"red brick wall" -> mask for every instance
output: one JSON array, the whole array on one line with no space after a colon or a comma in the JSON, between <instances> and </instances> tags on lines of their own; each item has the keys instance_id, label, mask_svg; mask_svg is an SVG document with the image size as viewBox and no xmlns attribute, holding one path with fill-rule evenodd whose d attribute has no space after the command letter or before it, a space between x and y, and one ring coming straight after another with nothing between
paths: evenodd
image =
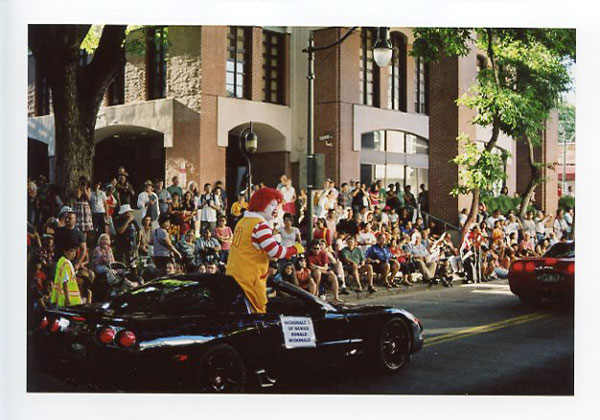
<instances>
[{"instance_id":1,"label":"red brick wall","mask_svg":"<svg viewBox=\"0 0 600 420\"><path fill-rule=\"evenodd\" d=\"M458 107L455 102L458 95L458 60L454 58L443 58L439 63L430 65L429 82L429 191L430 212L434 215L450 222L456 222L457 214L458 199L449 195L450 191L457 182L458 172L457 167L448 162L458 154L458 145L456 138L459 134L459 116Z\"/></svg>"},{"instance_id":2,"label":"red brick wall","mask_svg":"<svg viewBox=\"0 0 600 420\"><path fill-rule=\"evenodd\" d=\"M212 182L218 179L225 181L225 156L226 148L217 146L217 96L226 96L225 77L225 68L227 56L227 34L228 28L224 26L203 26L201 37L201 61L202 65L201 78L201 89L202 93L200 123L200 135L198 147L199 155L199 177L201 183Z\"/></svg>"}]
</instances>

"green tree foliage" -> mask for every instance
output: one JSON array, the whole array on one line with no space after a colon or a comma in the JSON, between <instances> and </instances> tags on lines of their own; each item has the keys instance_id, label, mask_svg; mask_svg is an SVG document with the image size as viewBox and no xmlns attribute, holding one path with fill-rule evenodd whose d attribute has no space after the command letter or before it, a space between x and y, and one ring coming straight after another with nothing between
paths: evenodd
<instances>
[{"instance_id":1,"label":"green tree foliage","mask_svg":"<svg viewBox=\"0 0 600 420\"><path fill-rule=\"evenodd\" d=\"M565 102L561 102L558 108L558 118L559 142L575 142L575 131L576 113L576 109L574 105Z\"/></svg>"},{"instance_id":2,"label":"green tree foliage","mask_svg":"<svg viewBox=\"0 0 600 420\"><path fill-rule=\"evenodd\" d=\"M466 227L475 219L480 191L488 191L489 181L484 179L483 174L494 176L501 167L501 162L496 159L490 159L489 155L495 147L500 131L516 140L527 141L532 179L521 207L526 208L535 187L542 179L542 174L533 158L533 147L539 143L543 129L552 109L558 106L562 94L570 88L570 80L567 69L568 60L575 60L575 31L562 29L533 29L519 28L515 29L485 28L424 28L414 30L415 39L412 54L434 62L445 56L467 56L474 46L487 53L488 65L478 73L475 83L466 94L456 100L458 104L477 111L473 123L482 127L492 127L492 134L485 146L485 153L481 152L476 160L472 148L466 146L454 162L464 166L459 169L459 185L454 192L474 194Z\"/></svg>"}]
</instances>

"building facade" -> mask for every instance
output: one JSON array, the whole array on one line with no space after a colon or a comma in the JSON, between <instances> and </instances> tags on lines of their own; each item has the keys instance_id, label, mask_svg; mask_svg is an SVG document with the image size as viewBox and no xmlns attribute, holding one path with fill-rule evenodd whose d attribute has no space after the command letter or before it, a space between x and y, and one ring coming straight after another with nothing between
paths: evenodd
<instances>
[{"instance_id":1,"label":"building facade","mask_svg":"<svg viewBox=\"0 0 600 420\"><path fill-rule=\"evenodd\" d=\"M145 179L180 177L182 184L224 181L230 196L239 190L245 170L245 161L240 150L240 134L252 123L259 140L257 151L251 156L254 180L274 187L283 173L291 176L296 187L306 185L307 93L307 58L301 49L306 48L311 30L317 46L331 43L346 32L348 28L183 26L149 28L131 33L145 45L145 53L127 52L126 62L107 91L97 119L94 177L107 182L116 173L118 166L126 166L133 184L139 188ZM485 54L474 49L468 57L446 58L435 64L428 64L410 55L413 40L411 28L391 28L394 55L389 66L380 69L374 62L371 49L377 35L374 28L356 29L341 45L315 53L315 152L324 155L325 175L339 184L351 181L371 182L379 178L386 184L410 185L415 193L421 183L429 189L432 214L452 223L456 223L458 211L468 205L469 197L453 197L448 194L457 181L458 170L450 161L460 150L456 137L464 132L483 145L491 134L472 125L473 111L456 105L456 99L474 83L478 69L485 64ZM51 96L43 77L43 69L36 68L35 59L29 56L29 174L48 173L53 179L54 132ZM501 137L497 148L510 152L506 167L509 194L524 192L528 170L523 164L523 153L510 138ZM555 209L558 173L546 173L548 183L538 190L536 200L547 212ZM544 144L539 152L544 164L557 161L557 124L550 120L544 136ZM82 61L91 59L82 53Z\"/></svg>"}]
</instances>

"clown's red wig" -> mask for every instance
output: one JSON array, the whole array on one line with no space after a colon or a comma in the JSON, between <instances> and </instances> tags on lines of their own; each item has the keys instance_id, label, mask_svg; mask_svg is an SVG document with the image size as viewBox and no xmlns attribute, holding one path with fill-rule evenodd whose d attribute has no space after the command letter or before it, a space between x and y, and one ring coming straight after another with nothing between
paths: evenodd
<instances>
[{"instance_id":1,"label":"clown's red wig","mask_svg":"<svg viewBox=\"0 0 600 420\"><path fill-rule=\"evenodd\" d=\"M283 197L280 191L272 188L263 187L256 191L251 197L248 206L248 211L260 212L264 211L268 205L271 201L275 200L279 203L283 202Z\"/></svg>"}]
</instances>

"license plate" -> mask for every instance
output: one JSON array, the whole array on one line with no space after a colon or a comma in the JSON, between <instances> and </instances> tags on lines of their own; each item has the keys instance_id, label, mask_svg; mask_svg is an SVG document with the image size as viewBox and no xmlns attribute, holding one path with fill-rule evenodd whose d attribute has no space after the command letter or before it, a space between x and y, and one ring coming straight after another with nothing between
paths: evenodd
<instances>
[{"instance_id":1,"label":"license plate","mask_svg":"<svg viewBox=\"0 0 600 420\"><path fill-rule=\"evenodd\" d=\"M560 274L552 273L544 273L542 274L538 274L537 278L539 282L548 283L555 283L560 281Z\"/></svg>"}]
</instances>

